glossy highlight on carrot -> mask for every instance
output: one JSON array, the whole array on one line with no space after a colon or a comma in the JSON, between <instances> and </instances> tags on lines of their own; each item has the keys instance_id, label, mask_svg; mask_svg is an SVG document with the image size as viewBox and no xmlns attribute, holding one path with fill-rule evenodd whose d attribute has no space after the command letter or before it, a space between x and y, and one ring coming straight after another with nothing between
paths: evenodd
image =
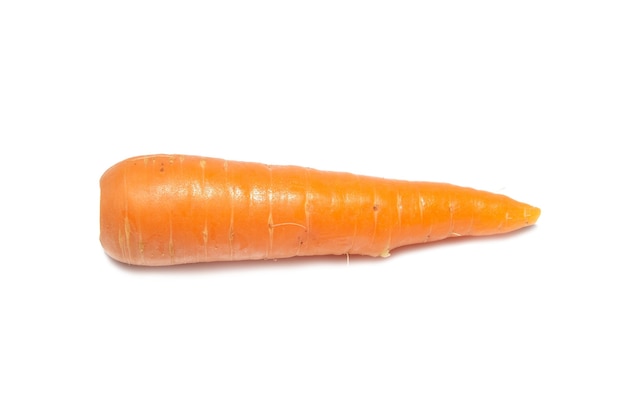
<instances>
[{"instance_id":1,"label":"glossy highlight on carrot","mask_svg":"<svg viewBox=\"0 0 626 419\"><path fill-rule=\"evenodd\" d=\"M386 258L394 248L459 236L479 236L506 233L534 224L540 215L540 209L502 195L443 183L396 180L292 166L279 166L186 155L148 155L127 159L108 169L101 178L100 241L105 251L110 257L126 264L156 266L218 261L289 258L295 256L328 255L363 255Z\"/></svg>"}]
</instances>

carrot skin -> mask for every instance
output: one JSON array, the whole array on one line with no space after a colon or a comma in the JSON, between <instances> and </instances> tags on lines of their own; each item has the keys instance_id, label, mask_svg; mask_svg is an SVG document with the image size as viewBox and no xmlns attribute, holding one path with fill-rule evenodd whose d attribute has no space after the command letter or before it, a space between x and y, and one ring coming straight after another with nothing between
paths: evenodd
<instances>
[{"instance_id":1,"label":"carrot skin","mask_svg":"<svg viewBox=\"0 0 626 419\"><path fill-rule=\"evenodd\" d=\"M277 166L184 155L149 155L127 159L108 169L100 180L101 192L100 239L105 252L111 257L126 264L157 266L204 262L286 258L295 256L356 254L372 256L386 256L397 247L468 235L476 236L506 233L535 223L540 215L540 209L502 195L443 183L395 180L291 166Z\"/></svg>"}]
</instances>

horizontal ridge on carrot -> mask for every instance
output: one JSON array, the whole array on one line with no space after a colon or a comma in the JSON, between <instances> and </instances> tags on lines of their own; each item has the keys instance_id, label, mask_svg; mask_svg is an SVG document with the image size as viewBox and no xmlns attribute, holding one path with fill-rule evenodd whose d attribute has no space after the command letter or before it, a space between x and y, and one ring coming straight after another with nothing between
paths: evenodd
<instances>
[{"instance_id":1,"label":"horizontal ridge on carrot","mask_svg":"<svg viewBox=\"0 0 626 419\"><path fill-rule=\"evenodd\" d=\"M127 264L157 266L204 262L286 258L296 256L355 254L386 257L394 248L459 236L479 236L506 233L534 224L540 215L540 209L502 195L443 183L396 180L292 166L278 166L185 155L146 155L123 160L106 171L100 181L101 193L100 240L105 251L112 258Z\"/></svg>"}]
</instances>

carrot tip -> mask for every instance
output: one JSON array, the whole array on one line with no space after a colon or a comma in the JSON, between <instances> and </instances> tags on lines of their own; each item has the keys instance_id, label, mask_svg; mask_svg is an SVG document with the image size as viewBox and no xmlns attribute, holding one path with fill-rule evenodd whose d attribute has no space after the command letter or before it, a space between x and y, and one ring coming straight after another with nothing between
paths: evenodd
<instances>
[{"instance_id":1,"label":"carrot tip","mask_svg":"<svg viewBox=\"0 0 626 419\"><path fill-rule=\"evenodd\" d=\"M534 207L530 206L527 213L527 221L528 225L532 225L536 223L541 214L541 209L537 207Z\"/></svg>"}]
</instances>

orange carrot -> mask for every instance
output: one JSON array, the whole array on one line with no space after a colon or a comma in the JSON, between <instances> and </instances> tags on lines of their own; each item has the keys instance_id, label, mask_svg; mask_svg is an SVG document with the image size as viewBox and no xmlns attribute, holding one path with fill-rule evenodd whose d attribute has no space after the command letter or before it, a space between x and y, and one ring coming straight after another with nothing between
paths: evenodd
<instances>
[{"instance_id":1,"label":"orange carrot","mask_svg":"<svg viewBox=\"0 0 626 419\"><path fill-rule=\"evenodd\" d=\"M276 166L183 155L151 155L127 159L108 169L101 178L101 242L107 254L121 262L138 265L169 265L199 262L286 258L296 256L333 254L338 255L354 254L385 257L396 247L468 235L476 236L506 233L535 223L540 215L540 209L498 194L441 183L394 180L291 166Z\"/></svg>"}]
</instances>

